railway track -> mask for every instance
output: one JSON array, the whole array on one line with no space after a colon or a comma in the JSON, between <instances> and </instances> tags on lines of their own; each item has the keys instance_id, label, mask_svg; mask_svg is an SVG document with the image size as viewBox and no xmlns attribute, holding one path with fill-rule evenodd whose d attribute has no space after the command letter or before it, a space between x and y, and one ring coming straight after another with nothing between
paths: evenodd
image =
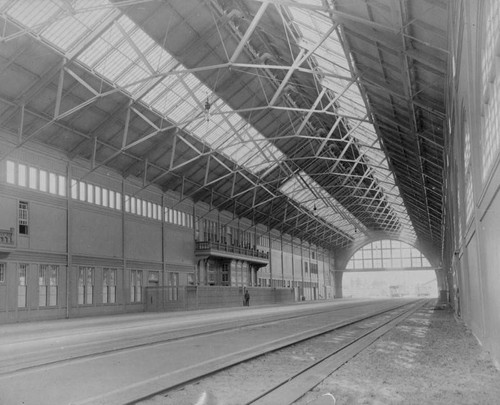
<instances>
[{"instance_id":1,"label":"railway track","mask_svg":"<svg viewBox=\"0 0 500 405\"><path fill-rule=\"evenodd\" d=\"M144 405L178 404L185 403L176 396L175 392L184 392L189 384L200 386L200 381L208 380L204 385L208 386L213 385L210 379L225 370L224 383L230 386L235 386L231 381L231 374L236 374L236 380L242 380L238 373L248 373L247 364L253 361L257 363L271 352L275 356L288 356L291 349L294 353L303 350L301 346L314 346L324 343L318 337L325 337L327 342L332 342L332 335L338 334L333 338L338 340L338 344L318 359L289 373L285 373L281 381L275 382L268 387L258 387L262 391L256 395L233 392L230 398L222 398L220 403L248 405L252 404L263 405L291 404L313 388L346 362L370 345L381 336L422 307L429 300L421 300L398 306L394 308L347 320L335 326L329 325L322 329L310 330L307 337L300 338L296 337L278 348L268 347L264 353L260 353L250 359L243 360L237 364L244 366L242 371L230 371L226 368L215 370L191 381L187 384L180 384L165 391L143 397L129 403ZM266 363L276 363L275 358ZM348 339L337 339L339 335ZM198 386L194 391L201 391ZM248 386L253 386L249 380ZM237 368L236 364L230 368ZM255 368L260 368L258 363Z\"/></svg>"},{"instance_id":2,"label":"railway track","mask_svg":"<svg viewBox=\"0 0 500 405\"><path fill-rule=\"evenodd\" d=\"M62 349L56 343L63 339L58 333L45 335L38 346L27 342L31 348L38 347L38 356L30 356L30 350L15 365L15 356L7 357L0 367L0 403L51 404L106 404L145 403L152 398L168 395L177 388L207 378L231 367L287 348L342 328L371 322L378 317L393 317L391 313L405 311L409 300L387 300L385 301L355 302L312 307L298 305L289 312L279 313L283 308L278 307L265 311L255 307L254 316L247 309L241 310L236 318L225 321L221 315L217 325L210 321L178 325L167 330L156 327L153 321L145 322L151 328L144 330L138 325L131 327L126 325L122 328L109 328L111 335L100 331L83 333L84 339L76 339L81 335L75 334L60 353L55 348ZM43 380L58 379L64 381L63 388L56 392L48 391L47 395L34 397L20 391L25 386L32 386L31 391L43 391L46 387ZM263 395L248 398L247 403L260 403L269 395L273 395L271 390ZM197 320L199 314L189 314ZM126 336L116 337L124 331Z\"/></svg>"},{"instance_id":3,"label":"railway track","mask_svg":"<svg viewBox=\"0 0 500 405\"><path fill-rule=\"evenodd\" d=\"M162 327L151 330L158 322L149 322L141 323L137 326L119 326L110 334L85 330L75 335L77 339L73 340L67 340L68 333L59 333L26 341L15 340L14 346L20 346L27 342L34 342L32 351L23 346L21 359L16 351L9 349L10 353L5 349L7 345L3 345L4 351L0 368L0 376L23 371L31 371L41 367L53 366L79 360L87 360L114 353L145 347L150 347L197 336L201 337L224 332L279 322L298 321L303 318L325 314L330 314L334 311L344 311L353 308L361 308L373 304L366 304L354 303L340 306L334 309L330 308L322 309L297 308L297 313L277 314L269 314L262 317L245 317L235 320L225 320L210 324L201 322L197 325L183 326L171 328ZM59 343L54 346L54 340ZM73 332L69 332L70 337Z\"/></svg>"}]
</instances>

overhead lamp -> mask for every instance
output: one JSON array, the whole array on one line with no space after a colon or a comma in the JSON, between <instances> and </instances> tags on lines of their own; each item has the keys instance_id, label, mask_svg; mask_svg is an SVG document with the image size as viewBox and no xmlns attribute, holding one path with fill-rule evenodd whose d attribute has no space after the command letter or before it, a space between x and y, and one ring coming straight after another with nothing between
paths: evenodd
<instances>
[{"instance_id":1,"label":"overhead lamp","mask_svg":"<svg viewBox=\"0 0 500 405\"><path fill-rule=\"evenodd\" d=\"M208 96L207 97L204 108L205 108L205 117L207 122L209 122L210 118L210 112L211 104L210 104Z\"/></svg>"}]
</instances>

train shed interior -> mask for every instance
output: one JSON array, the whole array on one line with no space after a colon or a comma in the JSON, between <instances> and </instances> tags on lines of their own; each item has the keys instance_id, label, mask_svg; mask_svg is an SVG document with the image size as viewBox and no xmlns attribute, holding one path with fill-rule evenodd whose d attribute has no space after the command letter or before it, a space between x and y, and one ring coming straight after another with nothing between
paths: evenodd
<instances>
[{"instance_id":1,"label":"train shed interior","mask_svg":"<svg viewBox=\"0 0 500 405\"><path fill-rule=\"evenodd\" d=\"M434 272L435 284L420 284L417 295L433 288L442 306L450 306L470 329L496 366L500 368L500 268L500 121L500 2L491 0L69 0L40 1L0 0L0 323L4 323L150 311L164 311L240 306L247 290L253 305L343 298L347 278L362 270L376 275L389 270ZM390 293L401 294L396 285Z\"/></svg>"}]
</instances>

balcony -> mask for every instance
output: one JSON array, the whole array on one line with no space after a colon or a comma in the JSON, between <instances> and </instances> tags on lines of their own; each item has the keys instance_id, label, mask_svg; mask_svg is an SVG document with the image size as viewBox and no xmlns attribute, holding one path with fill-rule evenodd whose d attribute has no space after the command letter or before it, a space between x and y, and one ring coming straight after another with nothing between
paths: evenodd
<instances>
[{"instance_id":1,"label":"balcony","mask_svg":"<svg viewBox=\"0 0 500 405\"><path fill-rule=\"evenodd\" d=\"M217 257L241 260L245 260L252 263L265 266L269 261L269 253L264 251L260 251L256 249L237 246L224 243L205 241L196 241L195 254L198 257Z\"/></svg>"},{"instance_id":2,"label":"balcony","mask_svg":"<svg viewBox=\"0 0 500 405\"><path fill-rule=\"evenodd\" d=\"M0 248L10 248L15 247L15 241L14 228L10 228L10 230L6 230L0 229Z\"/></svg>"}]
</instances>

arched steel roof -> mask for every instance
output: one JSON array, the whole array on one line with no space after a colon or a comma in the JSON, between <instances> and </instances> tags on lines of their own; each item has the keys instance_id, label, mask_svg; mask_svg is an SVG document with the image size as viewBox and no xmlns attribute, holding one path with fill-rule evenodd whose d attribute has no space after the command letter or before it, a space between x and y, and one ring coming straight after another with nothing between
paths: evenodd
<instances>
[{"instance_id":1,"label":"arched steel roof","mask_svg":"<svg viewBox=\"0 0 500 405\"><path fill-rule=\"evenodd\" d=\"M2 159L27 142L40 142L64 152L70 159L83 158L92 162L91 172L104 165L124 175L141 178L145 188L153 185L211 205L330 249L349 246L355 241L380 233L431 249L439 257L443 225L442 204L445 109L445 84L448 60L448 2L439 0L294 0L71 0L30 2L15 0L0 2L3 31L0 44L0 127L12 137L12 149L0 153Z\"/></svg>"}]
</instances>

